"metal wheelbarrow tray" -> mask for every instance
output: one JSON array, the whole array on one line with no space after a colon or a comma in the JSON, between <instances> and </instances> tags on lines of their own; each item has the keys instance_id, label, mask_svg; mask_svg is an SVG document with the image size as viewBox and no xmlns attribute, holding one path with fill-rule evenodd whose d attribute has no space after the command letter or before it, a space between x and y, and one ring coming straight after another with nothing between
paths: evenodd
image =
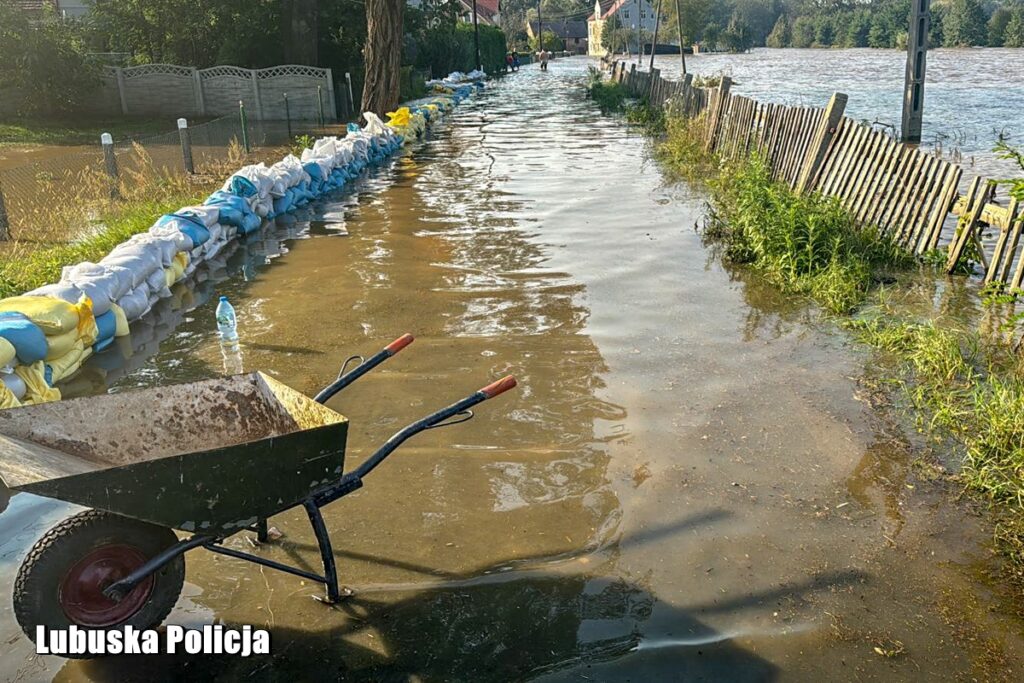
<instances>
[{"instance_id":1,"label":"metal wheelbarrow tray","mask_svg":"<svg viewBox=\"0 0 1024 683\"><path fill-rule=\"evenodd\" d=\"M35 641L37 627L101 629L148 628L159 625L174 606L184 583L184 553L198 547L303 577L326 586L324 602L333 603L342 598L331 543L320 508L362 487L363 479L407 439L427 429L460 423L472 417L471 407L516 386L510 375L401 429L353 471L343 472L348 419L323 405L330 397L414 341L406 334L369 358L351 356L334 382L312 399L259 372L245 375L0 411L0 475L7 487L91 508L61 522L41 538L24 559L14 586L14 612L24 632ZM224 539L241 531L253 531L266 542L268 517L299 505L304 507L318 541L324 574L318 574L224 546ZM191 534L180 540L172 528Z\"/></svg>"}]
</instances>

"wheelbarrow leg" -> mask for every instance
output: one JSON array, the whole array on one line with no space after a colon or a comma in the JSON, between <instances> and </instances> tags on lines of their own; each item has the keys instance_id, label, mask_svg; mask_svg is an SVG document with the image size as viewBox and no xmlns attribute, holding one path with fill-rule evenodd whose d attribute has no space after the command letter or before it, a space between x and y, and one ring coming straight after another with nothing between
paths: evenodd
<instances>
[{"instance_id":1,"label":"wheelbarrow leg","mask_svg":"<svg viewBox=\"0 0 1024 683\"><path fill-rule=\"evenodd\" d=\"M267 519L263 518L258 519L256 527L257 539L260 543L265 543L269 541L268 524Z\"/></svg>"},{"instance_id":2,"label":"wheelbarrow leg","mask_svg":"<svg viewBox=\"0 0 1024 683\"><path fill-rule=\"evenodd\" d=\"M319 508L312 500L306 500L304 505L317 539L324 568L324 574L327 593L326 604L334 604L340 602L342 597L346 597L352 593L346 590L343 594L339 587L335 560L329 535Z\"/></svg>"}]
</instances>

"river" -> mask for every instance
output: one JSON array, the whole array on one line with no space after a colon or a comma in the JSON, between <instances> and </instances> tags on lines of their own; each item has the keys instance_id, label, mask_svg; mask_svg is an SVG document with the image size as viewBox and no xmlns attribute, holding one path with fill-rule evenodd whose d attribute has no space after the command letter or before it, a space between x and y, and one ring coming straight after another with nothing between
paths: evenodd
<instances>
[{"instance_id":1,"label":"river","mask_svg":"<svg viewBox=\"0 0 1024 683\"><path fill-rule=\"evenodd\" d=\"M868 353L811 311L744 272L723 266L692 228L705 210L699 191L666 183L642 136L617 117L602 117L583 94L588 59L556 59L546 74L532 66L496 82L462 106L415 151L242 248L202 284L177 294L163 318L138 327L153 339L126 364L92 362L76 392L121 391L257 368L308 394L331 381L347 355L372 352L407 330L417 342L330 402L351 419L349 462L357 462L399 427L511 371L520 387L478 407L473 421L417 436L366 479L366 488L325 509L343 581L356 595L335 610L310 599L319 589L292 577L200 551L189 554L185 592L168 622L250 624L272 628L273 657L163 657L72 662L35 655L11 617L9 598L0 604L0 676L14 680L168 680L217 676L226 680L864 680L1019 679L1024 638L999 585L984 577L994 572L987 524L921 466L925 446L862 380L872 369ZM43 499L16 493L0 516L0 585L10 587L26 547L67 510ZM303 514L294 511L272 519L285 538L256 552L315 569L318 558ZM242 354L223 353L215 335L212 293L228 293L239 313ZM252 550L240 536L229 545Z\"/></svg>"}]
</instances>

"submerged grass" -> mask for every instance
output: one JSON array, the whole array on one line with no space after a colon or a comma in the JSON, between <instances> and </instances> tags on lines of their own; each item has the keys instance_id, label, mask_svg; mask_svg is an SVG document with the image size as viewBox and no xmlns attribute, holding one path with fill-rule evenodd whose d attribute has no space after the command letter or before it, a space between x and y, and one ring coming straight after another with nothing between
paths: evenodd
<instances>
[{"instance_id":1,"label":"submerged grass","mask_svg":"<svg viewBox=\"0 0 1024 683\"><path fill-rule=\"evenodd\" d=\"M603 79L601 71L593 67L589 67L587 90L590 97L604 114L623 110L627 95L621 84Z\"/></svg>"},{"instance_id":2,"label":"submerged grass","mask_svg":"<svg viewBox=\"0 0 1024 683\"><path fill-rule=\"evenodd\" d=\"M910 322L887 316L865 320L849 320L844 323L862 342L890 353L902 361L912 374L905 387L919 413L919 422L929 430L947 434L963 445L963 465L959 478L965 486L989 500L998 512L995 536L998 547L1012 562L1011 572L1018 581L1024 582L1024 361L1004 345L984 344L976 333L940 327L934 322Z\"/></svg>"}]
</instances>

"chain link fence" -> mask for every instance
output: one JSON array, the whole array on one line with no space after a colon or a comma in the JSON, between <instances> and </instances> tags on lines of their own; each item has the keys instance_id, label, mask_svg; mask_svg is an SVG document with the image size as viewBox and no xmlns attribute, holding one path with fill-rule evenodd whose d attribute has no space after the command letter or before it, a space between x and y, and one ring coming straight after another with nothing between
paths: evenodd
<instances>
[{"instance_id":1,"label":"chain link fence","mask_svg":"<svg viewBox=\"0 0 1024 683\"><path fill-rule=\"evenodd\" d=\"M239 164L277 161L299 136L342 135L353 110L346 93L340 121L329 120L329 107L321 94L292 97L284 96L285 120L251 120L241 106L238 113L187 126L187 136L181 130L116 143L112 147L113 165L106 161L104 148L98 139L94 149L52 147L28 151L33 159L23 164L0 169L0 239L44 243L71 242L87 234L99 208L120 194L119 188L127 184L158 182L162 178L192 174L199 176L223 171L223 163L237 159Z\"/></svg>"}]
</instances>

